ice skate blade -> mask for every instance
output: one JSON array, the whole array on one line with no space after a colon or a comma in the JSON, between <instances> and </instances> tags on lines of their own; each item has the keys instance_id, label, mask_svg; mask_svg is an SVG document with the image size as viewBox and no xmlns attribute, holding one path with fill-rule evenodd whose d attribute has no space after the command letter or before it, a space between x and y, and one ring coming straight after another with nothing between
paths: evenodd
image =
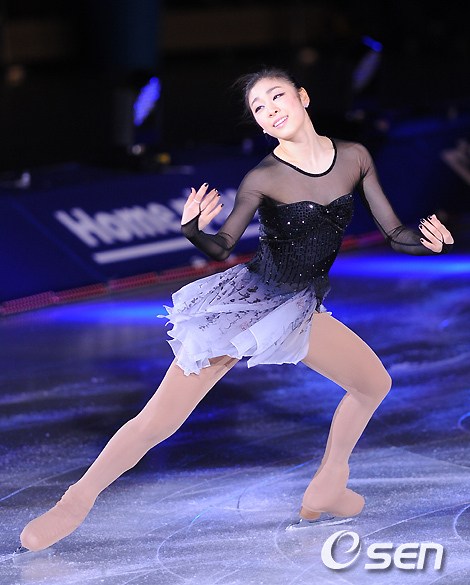
<instances>
[{"instance_id":1,"label":"ice skate blade","mask_svg":"<svg viewBox=\"0 0 470 585\"><path fill-rule=\"evenodd\" d=\"M301 517L297 522L290 524L286 527L286 530L293 530L305 528L311 528L317 526L331 526L343 524L347 523L353 520L353 517L337 517L330 515L314 520L307 520Z\"/></svg>"},{"instance_id":2,"label":"ice skate blade","mask_svg":"<svg viewBox=\"0 0 470 585\"><path fill-rule=\"evenodd\" d=\"M14 564L20 564L24 562L29 562L35 559L43 559L54 556L54 553L50 548L39 551L32 551L20 545L10 556L12 559Z\"/></svg>"},{"instance_id":3,"label":"ice skate blade","mask_svg":"<svg viewBox=\"0 0 470 585\"><path fill-rule=\"evenodd\" d=\"M15 550L13 554L17 555L19 554L23 554L31 551L25 547L24 548L21 544L20 546L18 546L16 550Z\"/></svg>"}]
</instances>

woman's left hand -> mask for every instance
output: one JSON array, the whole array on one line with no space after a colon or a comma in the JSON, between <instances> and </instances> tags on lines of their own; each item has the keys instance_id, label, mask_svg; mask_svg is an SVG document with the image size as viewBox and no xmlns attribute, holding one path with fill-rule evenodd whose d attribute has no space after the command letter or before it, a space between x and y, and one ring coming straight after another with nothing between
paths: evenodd
<instances>
[{"instance_id":1,"label":"woman's left hand","mask_svg":"<svg viewBox=\"0 0 470 585\"><path fill-rule=\"evenodd\" d=\"M437 218L435 214L425 219L421 219L419 226L419 228L424 237L420 240L423 245L434 252L439 253L443 250L443 244L453 244L454 240L449 230Z\"/></svg>"}]
</instances>

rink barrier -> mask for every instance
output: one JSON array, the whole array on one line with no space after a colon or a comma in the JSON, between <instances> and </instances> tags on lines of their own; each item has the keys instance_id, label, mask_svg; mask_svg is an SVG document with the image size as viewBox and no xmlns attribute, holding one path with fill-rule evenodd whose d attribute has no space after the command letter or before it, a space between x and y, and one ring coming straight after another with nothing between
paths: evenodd
<instances>
[{"instance_id":1,"label":"rink barrier","mask_svg":"<svg viewBox=\"0 0 470 585\"><path fill-rule=\"evenodd\" d=\"M210 233L218 232L232 209L240 179L259 162L262 152L241 153L237 147L196 154L192 151L177 154L173 164L156 172L132 172L123 169L97 168L75 163L34 169L22 174L19 181L0 176L0 314L6 315L23 310L86 298L132 288L198 276L229 264L208 265L206 256L181 235L181 216L190 187L207 181L221 192L225 206L214 219ZM467 141L463 139L470 128L470 117L457 120L438 119L401 120L392 125L385 136L369 144L383 187L403 225L416 226L417 218L438 212L444 217L460 217L467 199ZM343 249L367 246L376 243L363 234L374 229L369 211L356 197L354 214ZM259 237L259 224L256 214L237 244L236 255L253 254Z\"/></svg>"},{"instance_id":2,"label":"rink barrier","mask_svg":"<svg viewBox=\"0 0 470 585\"><path fill-rule=\"evenodd\" d=\"M100 283L58 291L49 291L6 301L0 304L0 316L5 317L20 313L63 304L87 300L124 291L179 282L203 277L228 268L237 264L249 261L254 254L245 254L232 257L224 262L214 261L209 261L203 264L195 266L186 266L169 269L159 273L151 272L119 278L111 279L106 283ZM345 236L340 250L342 251L364 248L377 245L384 242L383 236L377 231L358 235Z\"/></svg>"}]
</instances>

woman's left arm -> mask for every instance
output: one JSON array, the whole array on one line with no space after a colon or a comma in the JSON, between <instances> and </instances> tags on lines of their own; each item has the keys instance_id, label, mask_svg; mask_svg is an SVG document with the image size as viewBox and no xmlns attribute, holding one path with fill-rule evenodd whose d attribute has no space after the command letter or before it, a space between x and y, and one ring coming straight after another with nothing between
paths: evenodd
<instances>
[{"instance_id":1,"label":"woman's left arm","mask_svg":"<svg viewBox=\"0 0 470 585\"><path fill-rule=\"evenodd\" d=\"M420 221L419 230L408 228L402 224L396 215L380 184L372 158L366 148L358 144L358 153L361 170L361 177L358 188L364 203L370 212L375 222L386 239L394 250L413 255L427 255L445 253L449 252L452 248L454 241L450 232L439 220L434 214Z\"/></svg>"}]
</instances>

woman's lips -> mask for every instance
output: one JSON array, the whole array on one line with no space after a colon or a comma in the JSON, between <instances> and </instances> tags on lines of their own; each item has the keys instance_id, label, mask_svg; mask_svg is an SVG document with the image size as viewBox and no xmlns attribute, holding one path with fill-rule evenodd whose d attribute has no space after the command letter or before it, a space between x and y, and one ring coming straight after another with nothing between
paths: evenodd
<instances>
[{"instance_id":1,"label":"woman's lips","mask_svg":"<svg viewBox=\"0 0 470 585\"><path fill-rule=\"evenodd\" d=\"M273 124L273 127L278 128L284 125L288 118L288 116L284 116L279 119Z\"/></svg>"}]
</instances>

